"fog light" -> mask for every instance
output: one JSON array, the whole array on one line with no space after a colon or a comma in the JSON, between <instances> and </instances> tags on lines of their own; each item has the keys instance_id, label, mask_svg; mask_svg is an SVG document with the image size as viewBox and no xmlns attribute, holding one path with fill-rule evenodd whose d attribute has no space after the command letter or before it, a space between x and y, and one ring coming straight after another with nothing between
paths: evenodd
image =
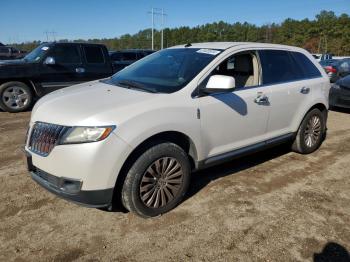
<instances>
[{"instance_id":1,"label":"fog light","mask_svg":"<svg viewBox=\"0 0 350 262\"><path fill-rule=\"evenodd\" d=\"M60 190L62 190L64 192L71 194L75 194L79 192L81 188L82 182L78 180L74 180L62 178L61 183Z\"/></svg>"}]
</instances>

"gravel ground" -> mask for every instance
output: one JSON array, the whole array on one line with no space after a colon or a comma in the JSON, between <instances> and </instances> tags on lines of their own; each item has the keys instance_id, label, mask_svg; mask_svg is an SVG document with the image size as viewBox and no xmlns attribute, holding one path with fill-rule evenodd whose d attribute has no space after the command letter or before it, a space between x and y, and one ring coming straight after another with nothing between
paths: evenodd
<instances>
[{"instance_id":1,"label":"gravel ground","mask_svg":"<svg viewBox=\"0 0 350 262\"><path fill-rule=\"evenodd\" d=\"M204 261L312 261L327 257L337 258L333 261L349 261L350 237L350 112L330 112L328 126L329 130L327 140L317 152L306 156L292 153L283 147L270 150L202 171L193 175L191 188L186 201L169 213L157 218L144 220L130 213L116 212L109 212L81 207L58 198L47 192L30 179L26 171L21 150L30 113L10 114L0 111L0 261Z\"/></svg>"}]
</instances>

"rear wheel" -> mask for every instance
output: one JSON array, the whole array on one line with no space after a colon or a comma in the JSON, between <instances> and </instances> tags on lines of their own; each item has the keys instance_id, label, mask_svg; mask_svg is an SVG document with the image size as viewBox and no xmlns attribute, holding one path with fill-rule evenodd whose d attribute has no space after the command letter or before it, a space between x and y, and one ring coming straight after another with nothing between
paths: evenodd
<instances>
[{"instance_id":1,"label":"rear wheel","mask_svg":"<svg viewBox=\"0 0 350 262\"><path fill-rule=\"evenodd\" d=\"M301 124L298 131L294 142L292 146L292 150L299 153L304 154L308 154L313 152L319 148L323 141L325 136L326 124L326 116L318 109L313 109L306 115Z\"/></svg>"},{"instance_id":2,"label":"rear wheel","mask_svg":"<svg viewBox=\"0 0 350 262\"><path fill-rule=\"evenodd\" d=\"M0 85L0 108L5 111L14 113L17 112L21 112L26 110L32 105L33 99L33 95L31 89L25 84L21 82L8 82Z\"/></svg>"},{"instance_id":3,"label":"rear wheel","mask_svg":"<svg viewBox=\"0 0 350 262\"><path fill-rule=\"evenodd\" d=\"M188 188L190 175L190 165L188 157L184 150L175 144L171 143L163 143L152 147L142 154L131 167L125 179L122 190L122 203L128 210L133 212L142 217L153 217L165 213L174 208L177 204L181 202Z\"/></svg>"}]
</instances>

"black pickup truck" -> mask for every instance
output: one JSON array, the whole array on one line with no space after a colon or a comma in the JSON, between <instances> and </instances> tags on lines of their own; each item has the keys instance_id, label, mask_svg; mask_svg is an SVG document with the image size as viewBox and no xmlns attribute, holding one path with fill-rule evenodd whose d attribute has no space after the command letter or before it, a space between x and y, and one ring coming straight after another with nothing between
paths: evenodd
<instances>
[{"instance_id":1,"label":"black pickup truck","mask_svg":"<svg viewBox=\"0 0 350 262\"><path fill-rule=\"evenodd\" d=\"M0 107L3 111L14 112L24 111L31 107L34 100L50 92L67 86L93 80L105 78L110 76L115 72L107 49L104 45L81 43L44 43L39 46L22 59L4 61L0 61Z\"/></svg>"}]
</instances>

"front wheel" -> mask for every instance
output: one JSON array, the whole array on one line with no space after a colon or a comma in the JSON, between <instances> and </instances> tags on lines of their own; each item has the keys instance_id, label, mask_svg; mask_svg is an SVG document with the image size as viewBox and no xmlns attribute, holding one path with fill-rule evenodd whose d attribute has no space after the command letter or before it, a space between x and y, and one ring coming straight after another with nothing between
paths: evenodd
<instances>
[{"instance_id":1,"label":"front wheel","mask_svg":"<svg viewBox=\"0 0 350 262\"><path fill-rule=\"evenodd\" d=\"M129 211L133 212L142 217L153 217L167 212L172 209L181 202L187 191L190 179L190 174L191 170L188 157L184 150L177 145L172 143L162 143L150 148L141 155L131 167L125 179L122 189L122 203Z\"/></svg>"},{"instance_id":2,"label":"front wheel","mask_svg":"<svg viewBox=\"0 0 350 262\"><path fill-rule=\"evenodd\" d=\"M15 82L9 82L5 83L0 86L0 108L5 111L13 113L20 112L27 110L32 104L33 100L33 94L30 88L25 84L21 82L13 81Z\"/></svg>"},{"instance_id":3,"label":"front wheel","mask_svg":"<svg viewBox=\"0 0 350 262\"><path fill-rule=\"evenodd\" d=\"M326 124L326 118L325 114L318 109L314 109L307 113L302 122L297 133L295 140L292 146L292 150L299 153L303 154L307 154L311 153L315 151L319 148L323 141L325 136Z\"/></svg>"}]
</instances>

